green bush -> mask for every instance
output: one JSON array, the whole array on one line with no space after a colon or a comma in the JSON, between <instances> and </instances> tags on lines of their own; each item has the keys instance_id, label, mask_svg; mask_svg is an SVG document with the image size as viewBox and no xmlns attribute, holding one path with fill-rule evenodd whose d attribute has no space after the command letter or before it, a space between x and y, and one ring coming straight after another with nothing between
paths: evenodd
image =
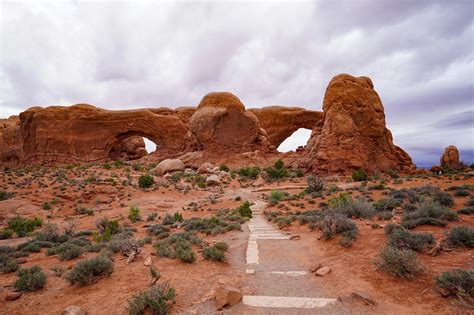
<instances>
[{"instance_id":1,"label":"green bush","mask_svg":"<svg viewBox=\"0 0 474 315\"><path fill-rule=\"evenodd\" d=\"M228 244L225 242L218 242L213 245L214 246L205 247L203 251L203 255L206 260L222 261L226 261L225 253L228 249Z\"/></svg>"},{"instance_id":2,"label":"green bush","mask_svg":"<svg viewBox=\"0 0 474 315\"><path fill-rule=\"evenodd\" d=\"M269 196L270 200L270 204L275 205L279 202L285 198L285 193L281 191L277 190L272 190L274 191L271 191Z\"/></svg>"},{"instance_id":3,"label":"green bush","mask_svg":"<svg viewBox=\"0 0 474 315\"><path fill-rule=\"evenodd\" d=\"M175 300L175 290L167 284L160 284L152 286L150 289L141 292L128 300L128 315L140 315L145 314L148 309L151 314L158 315L163 315L168 314L171 306Z\"/></svg>"},{"instance_id":4,"label":"green bush","mask_svg":"<svg viewBox=\"0 0 474 315\"><path fill-rule=\"evenodd\" d=\"M417 251L421 250L427 246L428 244L432 244L434 241L434 236L430 233L413 233L409 231L402 227L398 227L388 234L388 244L391 246L401 250L412 250Z\"/></svg>"},{"instance_id":5,"label":"green bush","mask_svg":"<svg viewBox=\"0 0 474 315\"><path fill-rule=\"evenodd\" d=\"M261 171L259 167L246 167L238 169L238 172L240 176L241 177L245 179L245 178L256 179L260 173Z\"/></svg>"},{"instance_id":6,"label":"green bush","mask_svg":"<svg viewBox=\"0 0 474 315\"><path fill-rule=\"evenodd\" d=\"M76 284L82 286L89 285L97 281L99 277L104 276L109 276L113 271L114 266L112 261L106 255L100 255L93 258L84 260L76 264L70 272L66 274L65 279L71 283L72 285Z\"/></svg>"},{"instance_id":7,"label":"green bush","mask_svg":"<svg viewBox=\"0 0 474 315\"><path fill-rule=\"evenodd\" d=\"M6 200L13 197L14 195L14 193L10 193L10 192L4 190L0 190L0 201Z\"/></svg>"},{"instance_id":8,"label":"green bush","mask_svg":"<svg viewBox=\"0 0 474 315\"><path fill-rule=\"evenodd\" d=\"M224 165L220 165L219 170L220 168L220 171L230 172L228 171L230 170L229 167L223 164Z\"/></svg>"},{"instance_id":9,"label":"green bush","mask_svg":"<svg viewBox=\"0 0 474 315\"><path fill-rule=\"evenodd\" d=\"M13 285L16 291L26 292L39 290L39 289L43 288L46 283L46 275L42 271L40 267L35 265L34 267L21 269L18 272L19 279Z\"/></svg>"},{"instance_id":10,"label":"green bush","mask_svg":"<svg viewBox=\"0 0 474 315\"><path fill-rule=\"evenodd\" d=\"M459 189L454 192L454 195L458 197L463 197L470 196L470 192L467 190L463 189Z\"/></svg>"},{"instance_id":11,"label":"green bush","mask_svg":"<svg viewBox=\"0 0 474 315\"><path fill-rule=\"evenodd\" d=\"M175 213L174 214L174 221L178 222L182 222L183 220L184 219L182 214L178 212L177 212Z\"/></svg>"},{"instance_id":12,"label":"green bush","mask_svg":"<svg viewBox=\"0 0 474 315\"><path fill-rule=\"evenodd\" d=\"M448 240L451 245L456 246L474 247L474 228L469 226L456 226L451 229L448 236Z\"/></svg>"},{"instance_id":13,"label":"green bush","mask_svg":"<svg viewBox=\"0 0 474 315\"><path fill-rule=\"evenodd\" d=\"M147 174L145 175L141 175L139 178L139 187L145 189L150 187L154 184L154 180L152 175Z\"/></svg>"},{"instance_id":14,"label":"green bush","mask_svg":"<svg viewBox=\"0 0 474 315\"><path fill-rule=\"evenodd\" d=\"M400 249L390 246L386 246L380 251L379 256L379 260L375 262L378 267L383 270L395 276L407 279L411 279L422 272L422 268L417 261L415 252L411 250L404 249Z\"/></svg>"},{"instance_id":15,"label":"green bush","mask_svg":"<svg viewBox=\"0 0 474 315\"><path fill-rule=\"evenodd\" d=\"M458 220L458 214L455 212L447 209L439 203L435 202L425 202L420 205L415 211L409 213L405 213L402 218L402 225L407 228L413 228L419 225L427 224L431 225L442 226L446 226L446 221L454 221Z\"/></svg>"},{"instance_id":16,"label":"green bush","mask_svg":"<svg viewBox=\"0 0 474 315\"><path fill-rule=\"evenodd\" d=\"M474 214L474 206L468 206L470 207L463 208L458 210L457 212L461 214L469 215Z\"/></svg>"},{"instance_id":17,"label":"green bush","mask_svg":"<svg viewBox=\"0 0 474 315\"><path fill-rule=\"evenodd\" d=\"M280 168L280 169L272 167L268 167L270 168L266 168L265 171L267 175L270 180L275 180L284 178L289 176L288 170L285 168Z\"/></svg>"},{"instance_id":18,"label":"green bush","mask_svg":"<svg viewBox=\"0 0 474 315\"><path fill-rule=\"evenodd\" d=\"M38 227L42 225L42 221L40 218L28 219L23 218L23 217L18 216L8 221L8 229L12 230L16 233L18 237L23 237L27 236L32 232L34 231L36 227Z\"/></svg>"},{"instance_id":19,"label":"green bush","mask_svg":"<svg viewBox=\"0 0 474 315\"><path fill-rule=\"evenodd\" d=\"M7 229L0 230L0 240L7 239L9 239L13 234L13 230L7 228Z\"/></svg>"},{"instance_id":20,"label":"green bush","mask_svg":"<svg viewBox=\"0 0 474 315\"><path fill-rule=\"evenodd\" d=\"M454 296L458 296L464 297L470 299L474 296L474 270L455 269L443 273L435 278L437 285L442 289L446 291L449 295Z\"/></svg>"},{"instance_id":21,"label":"green bush","mask_svg":"<svg viewBox=\"0 0 474 315\"><path fill-rule=\"evenodd\" d=\"M67 243L60 245L59 256L60 260L70 260L78 257L83 253L83 249L79 246L73 244Z\"/></svg>"},{"instance_id":22,"label":"green bush","mask_svg":"<svg viewBox=\"0 0 474 315\"><path fill-rule=\"evenodd\" d=\"M358 170L354 170L352 173L352 179L355 181L366 181L368 178L367 174L364 170L360 169Z\"/></svg>"},{"instance_id":23,"label":"green bush","mask_svg":"<svg viewBox=\"0 0 474 315\"><path fill-rule=\"evenodd\" d=\"M133 222L137 222L137 221L141 220L140 212L138 207L134 206L131 206L133 207L130 207L128 216L129 220Z\"/></svg>"},{"instance_id":24,"label":"green bush","mask_svg":"<svg viewBox=\"0 0 474 315\"><path fill-rule=\"evenodd\" d=\"M252 212L250 208L250 202L248 201L246 201L243 203L237 208L239 213L242 217L245 217L252 218Z\"/></svg>"},{"instance_id":25,"label":"green bush","mask_svg":"<svg viewBox=\"0 0 474 315\"><path fill-rule=\"evenodd\" d=\"M274 164L274 168L280 170L284 168L284 162L280 159L278 159Z\"/></svg>"},{"instance_id":26,"label":"green bush","mask_svg":"<svg viewBox=\"0 0 474 315\"><path fill-rule=\"evenodd\" d=\"M191 263L195 261L195 255L192 249L190 242L195 236L189 233L177 233L172 235L167 238L160 241L155 244L155 248L157 249L157 255L161 257L166 257L174 259L174 258L178 258L187 263Z\"/></svg>"},{"instance_id":27,"label":"green bush","mask_svg":"<svg viewBox=\"0 0 474 315\"><path fill-rule=\"evenodd\" d=\"M15 271L19 268L19 264L17 260L5 254L0 254L0 272L5 273L10 273Z\"/></svg>"},{"instance_id":28,"label":"green bush","mask_svg":"<svg viewBox=\"0 0 474 315\"><path fill-rule=\"evenodd\" d=\"M112 169L112 165L108 163L105 163L101 166L103 166L103 168L108 170Z\"/></svg>"}]
</instances>

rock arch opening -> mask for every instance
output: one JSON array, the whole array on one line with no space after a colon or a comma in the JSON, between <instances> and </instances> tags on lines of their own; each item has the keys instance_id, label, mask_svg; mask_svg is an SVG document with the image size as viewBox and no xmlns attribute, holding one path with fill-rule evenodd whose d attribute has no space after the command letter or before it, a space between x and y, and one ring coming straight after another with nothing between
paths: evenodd
<instances>
[{"instance_id":1,"label":"rock arch opening","mask_svg":"<svg viewBox=\"0 0 474 315\"><path fill-rule=\"evenodd\" d=\"M108 155L110 159L115 160L121 159L122 160L134 160L139 159L143 157L156 151L159 146L152 140L152 137L138 132L132 132L119 135L114 138L108 146L109 148Z\"/></svg>"},{"instance_id":2,"label":"rock arch opening","mask_svg":"<svg viewBox=\"0 0 474 315\"><path fill-rule=\"evenodd\" d=\"M280 144L277 149L280 152L285 152L296 151L298 147L303 146L305 146L310 138L311 134L311 129L304 128L300 128L295 131Z\"/></svg>"}]
</instances>

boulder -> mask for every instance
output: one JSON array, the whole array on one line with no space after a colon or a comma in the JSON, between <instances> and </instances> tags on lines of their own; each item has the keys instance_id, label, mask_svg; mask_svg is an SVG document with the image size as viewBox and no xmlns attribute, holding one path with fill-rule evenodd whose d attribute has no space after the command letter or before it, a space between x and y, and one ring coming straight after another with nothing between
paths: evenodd
<instances>
[{"instance_id":1,"label":"boulder","mask_svg":"<svg viewBox=\"0 0 474 315\"><path fill-rule=\"evenodd\" d=\"M145 147L145 143L143 137L137 136L133 137L130 137L118 142L114 144L110 150L109 157L114 160L134 160L138 159L147 155L148 153Z\"/></svg>"},{"instance_id":2,"label":"boulder","mask_svg":"<svg viewBox=\"0 0 474 315\"><path fill-rule=\"evenodd\" d=\"M456 169L460 167L461 165L459 157L459 152L456 146L452 145L451 145L447 147L446 146L445 150L440 159L440 163L442 168L443 168L447 167Z\"/></svg>"},{"instance_id":3,"label":"boulder","mask_svg":"<svg viewBox=\"0 0 474 315\"><path fill-rule=\"evenodd\" d=\"M63 310L61 314L64 315L86 315L87 313L86 311L79 307L74 305L72 305Z\"/></svg>"},{"instance_id":4,"label":"boulder","mask_svg":"<svg viewBox=\"0 0 474 315\"><path fill-rule=\"evenodd\" d=\"M330 267L325 266L327 267L322 267L318 269L315 273L317 276L324 276L331 272L331 271Z\"/></svg>"},{"instance_id":5,"label":"boulder","mask_svg":"<svg viewBox=\"0 0 474 315\"><path fill-rule=\"evenodd\" d=\"M225 307L231 307L237 304L239 304L242 299L242 294L239 289L229 286L222 286L217 289L215 294L216 306L218 310L220 310Z\"/></svg>"},{"instance_id":6,"label":"boulder","mask_svg":"<svg viewBox=\"0 0 474 315\"><path fill-rule=\"evenodd\" d=\"M220 180L219 176L215 175L209 175L211 176L207 177L206 181L206 185L210 186L214 185L218 185L220 184Z\"/></svg>"},{"instance_id":7,"label":"boulder","mask_svg":"<svg viewBox=\"0 0 474 315\"><path fill-rule=\"evenodd\" d=\"M185 165L181 160L177 159L167 159L162 161L158 164L154 170L157 174L164 174L175 171L182 171L185 169Z\"/></svg>"},{"instance_id":8,"label":"boulder","mask_svg":"<svg viewBox=\"0 0 474 315\"><path fill-rule=\"evenodd\" d=\"M24 294L21 292L11 292L7 294L6 294L4 298L5 301L13 301L18 299Z\"/></svg>"},{"instance_id":9,"label":"boulder","mask_svg":"<svg viewBox=\"0 0 474 315\"><path fill-rule=\"evenodd\" d=\"M362 169L370 173L378 171L386 171L390 169L397 171L411 172L416 168L408 154L393 144L392 134L386 127L384 109L383 105L377 93L374 89L372 82L368 77L354 77L346 74L342 74L335 77L330 81L326 91L323 104L324 118L317 122L313 128L311 136L306 147L306 158L305 165L308 171L312 171L323 174L335 174L340 173L350 174L353 170Z\"/></svg>"},{"instance_id":10,"label":"boulder","mask_svg":"<svg viewBox=\"0 0 474 315\"><path fill-rule=\"evenodd\" d=\"M198 173L200 174L211 173L215 166L215 165L209 162L204 162L198 169Z\"/></svg>"}]
</instances>

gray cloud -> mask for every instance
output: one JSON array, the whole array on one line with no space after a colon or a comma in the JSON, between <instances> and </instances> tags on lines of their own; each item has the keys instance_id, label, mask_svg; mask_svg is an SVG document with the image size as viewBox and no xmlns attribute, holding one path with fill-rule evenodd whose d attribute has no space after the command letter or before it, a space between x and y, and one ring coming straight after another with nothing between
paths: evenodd
<instances>
[{"instance_id":1,"label":"gray cloud","mask_svg":"<svg viewBox=\"0 0 474 315\"><path fill-rule=\"evenodd\" d=\"M223 90L234 92L249 108L276 104L321 109L326 85L335 74L344 73L370 76L385 106L388 126L393 131L395 143L406 149L418 164L436 163L445 146L455 144L468 159L473 159L474 139L473 104L474 100L474 24L472 18L474 4L471 0L443 1L371 1L359 0L283 2L212 2L114 1L110 2L72 1L1 1L0 60L0 117L6 117L36 105L69 104L84 102L107 108L124 108L195 105L207 92ZM299 145L302 138L297 137L293 146Z\"/></svg>"}]
</instances>

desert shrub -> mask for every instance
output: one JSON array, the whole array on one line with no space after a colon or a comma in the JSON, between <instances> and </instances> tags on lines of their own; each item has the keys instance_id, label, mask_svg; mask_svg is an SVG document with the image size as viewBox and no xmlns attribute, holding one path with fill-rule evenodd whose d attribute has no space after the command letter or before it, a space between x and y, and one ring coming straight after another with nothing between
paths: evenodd
<instances>
[{"instance_id":1,"label":"desert shrub","mask_svg":"<svg viewBox=\"0 0 474 315\"><path fill-rule=\"evenodd\" d=\"M474 197L471 197L466 203L465 205L469 207L474 207Z\"/></svg>"},{"instance_id":2,"label":"desert shrub","mask_svg":"<svg viewBox=\"0 0 474 315\"><path fill-rule=\"evenodd\" d=\"M375 263L379 268L395 276L407 279L411 279L423 271L417 261L415 252L411 250L405 249L400 249L390 246L386 246L379 252L379 259Z\"/></svg>"},{"instance_id":3,"label":"desert shrub","mask_svg":"<svg viewBox=\"0 0 474 315\"><path fill-rule=\"evenodd\" d=\"M407 228L413 228L419 225L425 225L445 226L447 221L454 221L458 220L458 214L455 212L447 209L439 203L435 202L425 202L420 205L418 209L414 211L409 213L405 213L402 217L402 225Z\"/></svg>"},{"instance_id":4,"label":"desert shrub","mask_svg":"<svg viewBox=\"0 0 474 315\"><path fill-rule=\"evenodd\" d=\"M75 214L82 215L87 215L92 216L94 213L92 209L84 207L77 207L75 211L77 213Z\"/></svg>"},{"instance_id":5,"label":"desert shrub","mask_svg":"<svg viewBox=\"0 0 474 315\"><path fill-rule=\"evenodd\" d=\"M377 185L372 185L367 187L368 190L384 190L388 188L383 184L375 184Z\"/></svg>"},{"instance_id":6,"label":"desert shrub","mask_svg":"<svg viewBox=\"0 0 474 315\"><path fill-rule=\"evenodd\" d=\"M296 216L291 215L289 216L285 216L274 219L273 222L275 222L278 226L281 229L290 226L292 222L296 220Z\"/></svg>"},{"instance_id":7,"label":"desert shrub","mask_svg":"<svg viewBox=\"0 0 474 315\"><path fill-rule=\"evenodd\" d=\"M322 233L323 238L327 240L332 238L336 236L337 234L341 234L343 239L343 245L346 247L350 246L356 238L358 234L358 230L357 226L353 221L343 214L333 211L329 210L324 213L320 221L316 223L316 225Z\"/></svg>"},{"instance_id":8,"label":"desert shrub","mask_svg":"<svg viewBox=\"0 0 474 315\"><path fill-rule=\"evenodd\" d=\"M333 198L329 201L331 209L339 213L341 213L349 217L364 218L371 218L375 214L375 210L373 206L362 197L358 197L354 201L349 194L345 193L341 193L337 198Z\"/></svg>"},{"instance_id":9,"label":"desert shrub","mask_svg":"<svg viewBox=\"0 0 474 315\"><path fill-rule=\"evenodd\" d=\"M14 272L19 268L19 264L17 260L5 254L0 254L0 272L5 273L9 273Z\"/></svg>"},{"instance_id":10,"label":"desert shrub","mask_svg":"<svg viewBox=\"0 0 474 315\"><path fill-rule=\"evenodd\" d=\"M158 216L157 213L153 212L151 213L149 213L146 220L149 221L154 221L157 217Z\"/></svg>"},{"instance_id":11,"label":"desert shrub","mask_svg":"<svg viewBox=\"0 0 474 315\"><path fill-rule=\"evenodd\" d=\"M352 179L355 181L366 181L368 178L367 174L364 170L360 169L358 170L354 170L352 173Z\"/></svg>"},{"instance_id":12,"label":"desert shrub","mask_svg":"<svg viewBox=\"0 0 474 315\"><path fill-rule=\"evenodd\" d=\"M313 175L310 175L306 177L308 188L307 187L307 192L311 194L314 194L323 192L325 186L325 182L324 181L321 177Z\"/></svg>"},{"instance_id":13,"label":"desert shrub","mask_svg":"<svg viewBox=\"0 0 474 315\"><path fill-rule=\"evenodd\" d=\"M260 173L261 171L259 167L243 167L245 168L240 168L238 171L239 176L245 179L245 178L256 179Z\"/></svg>"},{"instance_id":14,"label":"desert shrub","mask_svg":"<svg viewBox=\"0 0 474 315\"><path fill-rule=\"evenodd\" d=\"M284 162L280 159L278 159L274 164L274 168L277 169L283 169L284 165Z\"/></svg>"},{"instance_id":15,"label":"desert shrub","mask_svg":"<svg viewBox=\"0 0 474 315\"><path fill-rule=\"evenodd\" d=\"M219 170L222 171L228 172L230 171L229 167L223 164L221 166L220 164Z\"/></svg>"},{"instance_id":16,"label":"desert shrub","mask_svg":"<svg viewBox=\"0 0 474 315\"><path fill-rule=\"evenodd\" d=\"M454 205L454 199L449 193L441 191L436 191L438 192L435 192L433 197L433 201L437 202L442 205L444 206L451 207Z\"/></svg>"},{"instance_id":17,"label":"desert shrub","mask_svg":"<svg viewBox=\"0 0 474 315\"><path fill-rule=\"evenodd\" d=\"M448 240L451 245L456 246L474 247L474 228L469 226L457 226L452 228L449 232L448 236Z\"/></svg>"},{"instance_id":18,"label":"desert shrub","mask_svg":"<svg viewBox=\"0 0 474 315\"><path fill-rule=\"evenodd\" d=\"M140 246L139 242L134 238L129 236L126 234L116 234L109 243L107 247L111 252L115 253L120 252L125 255L128 256L135 250L137 250Z\"/></svg>"},{"instance_id":19,"label":"desert shrub","mask_svg":"<svg viewBox=\"0 0 474 315\"><path fill-rule=\"evenodd\" d=\"M240 205L237 209L238 213L243 217L253 218L252 217L252 212L250 208L250 202L248 201L246 201Z\"/></svg>"},{"instance_id":20,"label":"desert shrub","mask_svg":"<svg viewBox=\"0 0 474 315\"><path fill-rule=\"evenodd\" d=\"M190 233L175 233L167 238L156 243L155 246L158 256L172 258L178 258L187 263L191 263L195 261L195 255L192 249L190 241L194 235Z\"/></svg>"},{"instance_id":21,"label":"desert shrub","mask_svg":"<svg viewBox=\"0 0 474 315\"><path fill-rule=\"evenodd\" d=\"M103 168L108 170L112 169L112 165L108 163L104 163L102 166Z\"/></svg>"},{"instance_id":22,"label":"desert shrub","mask_svg":"<svg viewBox=\"0 0 474 315\"><path fill-rule=\"evenodd\" d=\"M463 189L459 189L454 192L454 195L458 197L463 197L470 196L470 192L467 190Z\"/></svg>"},{"instance_id":23,"label":"desert shrub","mask_svg":"<svg viewBox=\"0 0 474 315\"><path fill-rule=\"evenodd\" d=\"M134 206L131 206L133 207L130 207L128 216L129 220L133 222L137 222L137 221L141 220L140 212L138 207Z\"/></svg>"},{"instance_id":24,"label":"desert shrub","mask_svg":"<svg viewBox=\"0 0 474 315\"><path fill-rule=\"evenodd\" d=\"M27 236L32 232L38 227L42 225L42 221L41 218L27 219L26 219L22 217L18 216L8 221L8 229L12 230L16 233L18 237L23 237Z\"/></svg>"},{"instance_id":25,"label":"desert shrub","mask_svg":"<svg viewBox=\"0 0 474 315\"><path fill-rule=\"evenodd\" d=\"M152 286L150 289L141 292L134 296L128 300L128 315L140 315L145 314L148 309L152 315L164 315L169 313L170 307L175 301L175 290L167 284L160 284Z\"/></svg>"},{"instance_id":26,"label":"desert shrub","mask_svg":"<svg viewBox=\"0 0 474 315\"><path fill-rule=\"evenodd\" d=\"M138 185L139 183L139 187L145 189L151 187L154 183L154 181L153 176L152 176L148 174L144 174L146 175L141 175L139 178Z\"/></svg>"},{"instance_id":27,"label":"desert shrub","mask_svg":"<svg viewBox=\"0 0 474 315\"><path fill-rule=\"evenodd\" d=\"M182 222L184 218L183 219L183 215L179 212L175 212L174 215L174 221L178 222Z\"/></svg>"},{"instance_id":28,"label":"desert shrub","mask_svg":"<svg viewBox=\"0 0 474 315\"><path fill-rule=\"evenodd\" d=\"M474 270L455 269L443 273L435 278L435 280L438 286L452 296L459 296L468 298L472 298L474 295Z\"/></svg>"},{"instance_id":29,"label":"desert shrub","mask_svg":"<svg viewBox=\"0 0 474 315\"><path fill-rule=\"evenodd\" d=\"M150 234L160 235L160 234L169 232L170 229L162 224L156 224L148 226L146 230Z\"/></svg>"},{"instance_id":30,"label":"desert shrub","mask_svg":"<svg viewBox=\"0 0 474 315\"><path fill-rule=\"evenodd\" d=\"M468 206L470 207L463 208L458 210L457 212L461 214L469 215L474 214L474 206Z\"/></svg>"},{"instance_id":31,"label":"desert shrub","mask_svg":"<svg viewBox=\"0 0 474 315\"><path fill-rule=\"evenodd\" d=\"M204 248L202 253L204 258L207 260L221 261L221 262L226 260L225 253L225 252L228 248L228 245L224 242L219 242L215 244L216 245L206 247Z\"/></svg>"},{"instance_id":32,"label":"desert shrub","mask_svg":"<svg viewBox=\"0 0 474 315\"><path fill-rule=\"evenodd\" d=\"M269 167L265 169L266 174L268 178L268 179L272 180L281 179L289 176L288 170L285 168L279 168Z\"/></svg>"},{"instance_id":33,"label":"desert shrub","mask_svg":"<svg viewBox=\"0 0 474 315\"><path fill-rule=\"evenodd\" d=\"M12 198L14 195L14 193L10 193L10 192L4 190L0 190L0 201L6 200Z\"/></svg>"},{"instance_id":34,"label":"desert shrub","mask_svg":"<svg viewBox=\"0 0 474 315\"><path fill-rule=\"evenodd\" d=\"M119 222L116 220L109 220L109 219L105 217L100 219L96 222L96 227L97 227L100 233L102 233L106 231L107 230L109 230L111 234L119 233L118 232L120 228L119 226Z\"/></svg>"},{"instance_id":35,"label":"desert shrub","mask_svg":"<svg viewBox=\"0 0 474 315\"><path fill-rule=\"evenodd\" d=\"M78 257L83 253L83 249L81 247L70 242L66 242L66 243L59 245L59 246L48 249L47 254L48 255L55 255L57 254L61 260L68 260L73 259Z\"/></svg>"},{"instance_id":36,"label":"desert shrub","mask_svg":"<svg viewBox=\"0 0 474 315\"><path fill-rule=\"evenodd\" d=\"M279 190L275 190L271 191L269 196L270 200L270 204L274 205L276 204L285 198L285 193Z\"/></svg>"},{"instance_id":37,"label":"desert shrub","mask_svg":"<svg viewBox=\"0 0 474 315\"><path fill-rule=\"evenodd\" d=\"M113 271L114 265L110 258L104 255L100 255L93 258L84 260L76 264L70 272L66 274L65 279L71 283L72 285L76 284L82 286L89 285L97 281L99 277L105 276L109 276Z\"/></svg>"},{"instance_id":38,"label":"desert shrub","mask_svg":"<svg viewBox=\"0 0 474 315\"><path fill-rule=\"evenodd\" d=\"M39 290L39 289L43 288L46 283L46 275L42 271L40 267L36 265L30 268L23 268L19 270L17 274L18 274L19 278L13 285L16 291L26 292Z\"/></svg>"},{"instance_id":39,"label":"desert shrub","mask_svg":"<svg viewBox=\"0 0 474 315\"><path fill-rule=\"evenodd\" d=\"M68 235L59 233L59 229L56 224L47 223L40 232L36 233L35 238L35 239L39 241L43 241L55 243L62 243L68 240Z\"/></svg>"},{"instance_id":40,"label":"desert shrub","mask_svg":"<svg viewBox=\"0 0 474 315\"><path fill-rule=\"evenodd\" d=\"M175 223L174 217L169 214L166 214L164 218L163 219L162 224L165 225L171 225Z\"/></svg>"},{"instance_id":41,"label":"desert shrub","mask_svg":"<svg viewBox=\"0 0 474 315\"><path fill-rule=\"evenodd\" d=\"M0 240L9 239L13 234L14 233L13 230L6 228L8 229L4 229L0 230Z\"/></svg>"},{"instance_id":42,"label":"desert shrub","mask_svg":"<svg viewBox=\"0 0 474 315\"><path fill-rule=\"evenodd\" d=\"M142 165L139 163L134 163L132 166L133 170L137 171L141 171L142 169Z\"/></svg>"},{"instance_id":43,"label":"desert shrub","mask_svg":"<svg viewBox=\"0 0 474 315\"><path fill-rule=\"evenodd\" d=\"M41 251L41 247L38 243L34 241L31 241L23 244L26 244L22 247L21 248L22 251L29 252L39 252Z\"/></svg>"},{"instance_id":44,"label":"desert shrub","mask_svg":"<svg viewBox=\"0 0 474 315\"><path fill-rule=\"evenodd\" d=\"M412 250L416 251L421 250L427 246L428 244L432 244L434 241L434 236L430 233L413 233L409 231L402 227L399 227L392 230L388 235L388 243L389 245L398 249Z\"/></svg>"},{"instance_id":45,"label":"desert shrub","mask_svg":"<svg viewBox=\"0 0 474 315\"><path fill-rule=\"evenodd\" d=\"M379 212L391 211L396 207L400 206L401 204L401 200L396 198L392 198L390 199L381 199L373 203L374 208Z\"/></svg>"}]
</instances>

